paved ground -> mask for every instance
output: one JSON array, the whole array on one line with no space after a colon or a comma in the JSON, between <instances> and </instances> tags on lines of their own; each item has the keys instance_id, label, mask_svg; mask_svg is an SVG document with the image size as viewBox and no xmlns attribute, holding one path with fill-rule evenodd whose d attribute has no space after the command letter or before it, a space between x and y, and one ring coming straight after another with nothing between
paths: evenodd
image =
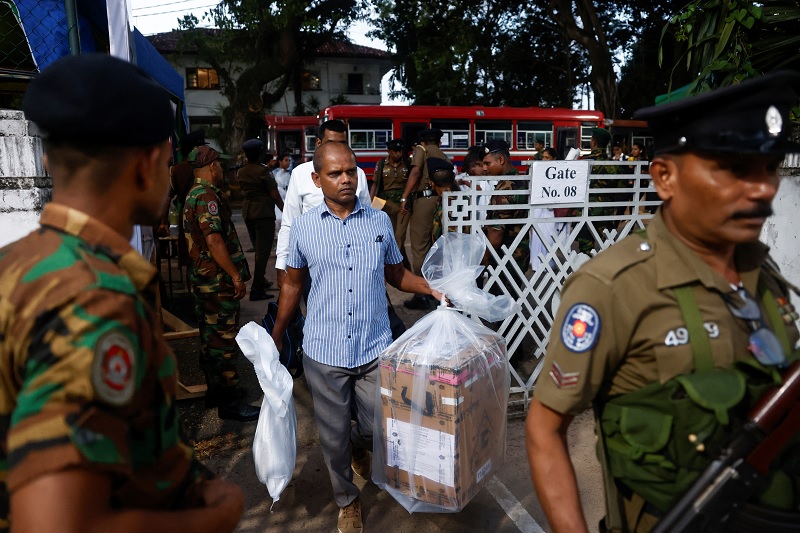
<instances>
[{"instance_id":1,"label":"paved ground","mask_svg":"<svg viewBox=\"0 0 800 533\"><path fill-rule=\"evenodd\" d=\"M256 479L251 448L256 424L218 420L214 410L205 410L202 400L185 400L179 404L187 437L193 441L199 457L214 472L241 485L245 491L246 507L237 532L296 532L327 533L336 531L336 508L313 421L313 406L304 378L295 380L294 396L298 420L297 462L292 481L273 507L267 489ZM445 533L514 532L531 533L550 530L531 485L524 444L524 423L521 417L508 420L507 452L505 465L487 485L460 513L450 514L409 513L388 494L369 482L361 482L365 524L365 531L389 533ZM584 508L590 527L594 530L604 511L599 467L595 458L592 413L585 413L572 424L569 436L570 450L576 468ZM196 361L197 339L186 339L172 342L179 359L182 380L189 384L200 382ZM243 384L248 390L247 401L260 406L261 393L251 366L243 356L239 364ZM404 309L401 302L409 296L390 288L390 297L404 322L409 326L426 313ZM177 314L191 321L188 295L175 283L174 299L166 305ZM251 302L245 298L242 305L242 324L260 320L268 302ZM237 211L237 227L245 248L250 246L240 215ZM274 253L268 268L268 279L274 280ZM247 254L250 264L254 265L252 254Z\"/></svg>"}]
</instances>

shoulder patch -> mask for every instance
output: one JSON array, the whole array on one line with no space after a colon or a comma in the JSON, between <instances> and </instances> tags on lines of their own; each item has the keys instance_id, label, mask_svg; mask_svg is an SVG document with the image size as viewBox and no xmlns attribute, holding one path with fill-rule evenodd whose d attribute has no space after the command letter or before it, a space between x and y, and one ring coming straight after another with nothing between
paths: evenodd
<instances>
[{"instance_id":1,"label":"shoulder patch","mask_svg":"<svg viewBox=\"0 0 800 533\"><path fill-rule=\"evenodd\" d=\"M208 207L208 212L213 215L217 215L219 211L219 209L218 205L216 201L213 200L208 203L207 209Z\"/></svg>"},{"instance_id":2,"label":"shoulder patch","mask_svg":"<svg viewBox=\"0 0 800 533\"><path fill-rule=\"evenodd\" d=\"M598 312L591 306L584 303L579 303L572 306L567 312L561 328L561 339L564 345L570 350L577 353L582 353L590 349L595 345L600 333L601 327L601 322Z\"/></svg>"},{"instance_id":3,"label":"shoulder patch","mask_svg":"<svg viewBox=\"0 0 800 533\"><path fill-rule=\"evenodd\" d=\"M92 381L97 397L110 405L119 406L127 404L133 396L136 364L136 357L132 343L125 335L118 331L111 331L102 335L96 343L92 370Z\"/></svg>"}]
</instances>

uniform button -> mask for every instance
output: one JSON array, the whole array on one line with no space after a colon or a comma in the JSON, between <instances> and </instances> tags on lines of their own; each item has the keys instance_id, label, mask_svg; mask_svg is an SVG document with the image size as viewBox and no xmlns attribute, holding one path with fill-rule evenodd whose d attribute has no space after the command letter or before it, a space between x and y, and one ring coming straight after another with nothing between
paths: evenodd
<instances>
[{"instance_id":1,"label":"uniform button","mask_svg":"<svg viewBox=\"0 0 800 533\"><path fill-rule=\"evenodd\" d=\"M640 251L646 252L651 250L651 246L650 245L648 242L642 242L639 246Z\"/></svg>"}]
</instances>

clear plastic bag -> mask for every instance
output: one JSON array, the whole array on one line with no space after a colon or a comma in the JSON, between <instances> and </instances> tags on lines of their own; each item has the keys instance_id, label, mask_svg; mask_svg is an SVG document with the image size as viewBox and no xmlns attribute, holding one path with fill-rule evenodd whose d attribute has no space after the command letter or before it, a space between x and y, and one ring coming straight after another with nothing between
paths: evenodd
<instances>
[{"instance_id":1,"label":"clear plastic bag","mask_svg":"<svg viewBox=\"0 0 800 533\"><path fill-rule=\"evenodd\" d=\"M281 493L291 480L296 462L297 438L297 418L292 394L293 380L287 369L280 363L279 356L275 343L265 329L251 321L239 330L236 340L243 354L253 363L256 374L264 395L253 444L254 462L258 479L266 485L274 503L278 501Z\"/></svg>"},{"instance_id":2,"label":"clear plastic bag","mask_svg":"<svg viewBox=\"0 0 800 533\"><path fill-rule=\"evenodd\" d=\"M451 303L458 309L472 315L476 315L490 322L496 322L504 319L516 311L517 303L507 295L495 296L478 288L476 281L484 269L481 263L486 250L486 242L482 235L470 235L454 232L443 235L436 241L426 256L422 269L422 274L432 288L446 294Z\"/></svg>"},{"instance_id":3,"label":"clear plastic bag","mask_svg":"<svg viewBox=\"0 0 800 533\"><path fill-rule=\"evenodd\" d=\"M504 339L492 330L452 309L442 306L419 321L380 355L378 400L374 420L373 481L391 494L408 512L458 512L471 500L504 462L506 443L506 419L510 379ZM467 306L476 314L482 294L485 307L496 301L495 297L477 289L475 282L483 253L479 246L445 234L426 257L423 273L429 282L460 307ZM472 287L463 281L467 271L471 272ZM507 301L499 306L508 309Z\"/></svg>"}]
</instances>

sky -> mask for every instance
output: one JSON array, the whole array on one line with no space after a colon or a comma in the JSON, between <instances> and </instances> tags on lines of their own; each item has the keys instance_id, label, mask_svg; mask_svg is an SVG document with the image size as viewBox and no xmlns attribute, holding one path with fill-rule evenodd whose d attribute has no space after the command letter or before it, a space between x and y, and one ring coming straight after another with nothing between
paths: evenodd
<instances>
[{"instance_id":1,"label":"sky","mask_svg":"<svg viewBox=\"0 0 800 533\"><path fill-rule=\"evenodd\" d=\"M202 16L210 8L218 4L213 0L130 0L133 25L137 27L143 35L148 35L166 32L176 29L178 25L177 21L187 14L194 14L200 21L200 26L205 25ZM357 44L384 50L388 49L383 41L369 39L365 34L371 29L367 23L360 22L353 25L349 30L348 35L353 42ZM382 99L384 103L398 104L403 102L388 100L390 71L382 81Z\"/></svg>"}]
</instances>

